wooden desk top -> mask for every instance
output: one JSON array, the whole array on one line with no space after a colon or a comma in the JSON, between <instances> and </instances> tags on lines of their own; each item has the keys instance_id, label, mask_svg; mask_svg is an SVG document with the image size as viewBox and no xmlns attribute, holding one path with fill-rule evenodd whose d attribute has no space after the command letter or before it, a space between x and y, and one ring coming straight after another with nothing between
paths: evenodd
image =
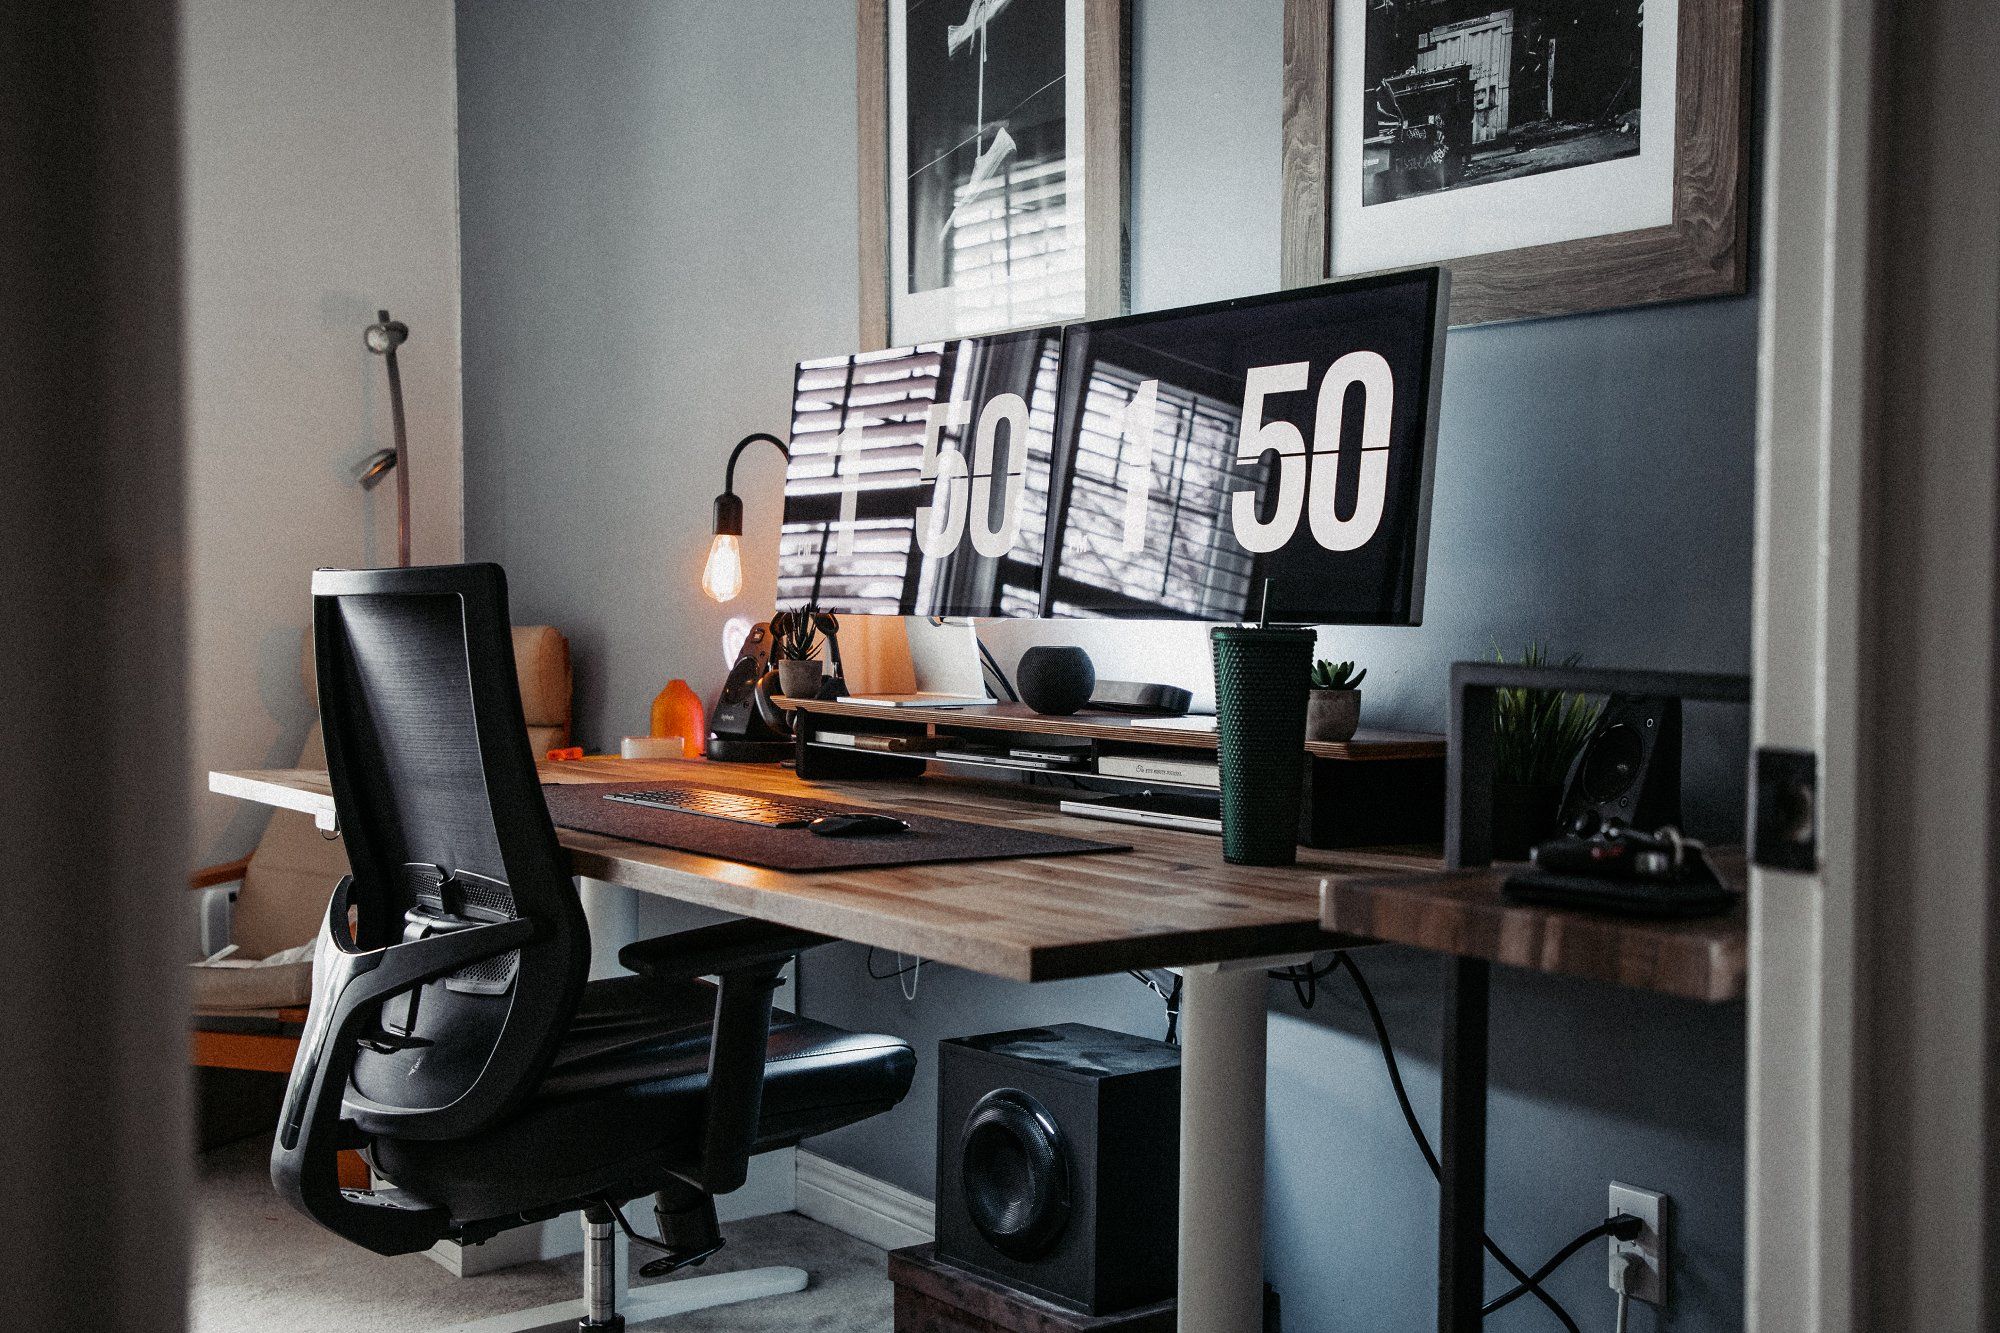
<instances>
[{"instance_id":1,"label":"wooden desk top","mask_svg":"<svg viewBox=\"0 0 2000 1333\"><path fill-rule=\"evenodd\" d=\"M1099 712L1057 716L1039 714L1021 703L1006 703L960 708L897 707L816 700L801 701L779 698L778 705L823 716L861 717L887 722L917 723L1111 740L1212 751L1218 749L1215 731L1166 727L1145 716ZM1446 753L1446 739L1443 735L1362 728L1348 742L1306 741L1305 751L1321 758L1356 760L1442 758Z\"/></svg>"},{"instance_id":2,"label":"wooden desk top","mask_svg":"<svg viewBox=\"0 0 2000 1333\"><path fill-rule=\"evenodd\" d=\"M1055 791L951 778L806 782L778 767L686 761L628 761L607 757L541 766L545 782L688 782L789 794L814 793L845 802L1135 844L1131 853L808 873L774 871L601 835L558 829L576 873L724 911L764 919L1021 982L1073 978L1141 968L1309 953L1356 941L1328 937L1319 926L1319 884L1437 868L1437 855L1400 849L1321 851L1301 847L1296 867L1252 868L1224 865L1214 836L1103 823L1058 814ZM330 813L333 799L323 770L265 770L210 773L210 788L219 793L315 814Z\"/></svg>"},{"instance_id":3,"label":"wooden desk top","mask_svg":"<svg viewBox=\"0 0 2000 1333\"><path fill-rule=\"evenodd\" d=\"M1328 929L1380 941L1497 962L1536 971L1582 977L1709 1002L1736 1000L1744 995L1747 965L1747 909L1741 891L1747 881L1743 854L1739 851L1712 856L1720 876L1740 893L1734 907L1726 915L1688 920L1653 920L1511 902L1501 894L1502 882L1519 864L1389 877L1328 877L1322 886L1322 924Z\"/></svg>"}]
</instances>

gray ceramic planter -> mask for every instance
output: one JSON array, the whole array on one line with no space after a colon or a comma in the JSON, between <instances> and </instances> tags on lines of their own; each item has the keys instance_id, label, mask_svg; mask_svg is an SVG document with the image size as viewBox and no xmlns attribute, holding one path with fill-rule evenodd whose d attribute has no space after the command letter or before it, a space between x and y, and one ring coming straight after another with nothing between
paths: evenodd
<instances>
[{"instance_id":1,"label":"gray ceramic planter","mask_svg":"<svg viewBox=\"0 0 2000 1333\"><path fill-rule=\"evenodd\" d=\"M795 699L812 699L817 697L824 670L824 663L817 659L796 660L782 659L777 663L781 695Z\"/></svg>"},{"instance_id":2,"label":"gray ceramic planter","mask_svg":"<svg viewBox=\"0 0 2000 1333\"><path fill-rule=\"evenodd\" d=\"M1360 691L1356 689L1314 689L1309 691L1306 739L1314 741L1345 741L1351 739L1357 730L1360 711Z\"/></svg>"}]
</instances>

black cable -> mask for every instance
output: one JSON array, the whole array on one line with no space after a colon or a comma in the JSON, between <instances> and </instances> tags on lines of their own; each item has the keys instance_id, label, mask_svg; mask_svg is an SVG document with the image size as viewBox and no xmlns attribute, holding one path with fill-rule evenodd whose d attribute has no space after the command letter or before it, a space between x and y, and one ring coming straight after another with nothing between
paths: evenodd
<instances>
[{"instance_id":1,"label":"black cable","mask_svg":"<svg viewBox=\"0 0 2000 1333\"><path fill-rule=\"evenodd\" d=\"M865 966L870 978L877 981L896 979L913 972L921 963L921 959L890 972L877 972L874 963L876 949L870 945L867 951Z\"/></svg>"},{"instance_id":2,"label":"black cable","mask_svg":"<svg viewBox=\"0 0 2000 1333\"><path fill-rule=\"evenodd\" d=\"M1405 1087L1385 1022L1366 979L1346 952L1336 952L1333 966L1344 967L1355 983L1374 1030L1393 1090L1406 1123L1434 1177L1442 1188L1442 1167L1417 1118ZM1482 1233L1482 1246L1525 1290L1540 1300L1570 1333L1581 1333L1580 1328L1562 1305L1539 1286L1539 1281L1524 1271L1488 1236Z\"/></svg>"},{"instance_id":3,"label":"black cable","mask_svg":"<svg viewBox=\"0 0 2000 1333\"><path fill-rule=\"evenodd\" d=\"M1289 982L1302 1008L1310 1010L1315 1006L1318 993L1318 981L1338 970L1341 958L1337 955L1323 967L1315 968L1308 964L1302 968L1296 965L1267 972L1269 978Z\"/></svg>"},{"instance_id":4,"label":"black cable","mask_svg":"<svg viewBox=\"0 0 2000 1333\"><path fill-rule=\"evenodd\" d=\"M1531 1275L1536 1284L1545 1280L1570 1258L1596 1239L1607 1236L1627 1241L1636 1239L1645 1226L1643 1220L1630 1214L1619 1213L1584 1232L1570 1241ZM1527 1285L1518 1285L1487 1303L1482 1309L1482 1317L1490 1316L1528 1291Z\"/></svg>"},{"instance_id":5,"label":"black cable","mask_svg":"<svg viewBox=\"0 0 2000 1333\"><path fill-rule=\"evenodd\" d=\"M1010 702L1017 702L1019 697L1013 685L993 654L983 642L977 639L975 634L975 641L984 666L994 677Z\"/></svg>"}]
</instances>

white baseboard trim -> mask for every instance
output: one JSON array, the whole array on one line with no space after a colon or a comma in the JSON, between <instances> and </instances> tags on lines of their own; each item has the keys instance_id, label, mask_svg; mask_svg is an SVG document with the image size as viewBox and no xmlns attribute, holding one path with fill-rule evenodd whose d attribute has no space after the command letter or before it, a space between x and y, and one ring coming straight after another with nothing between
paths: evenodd
<instances>
[{"instance_id":1,"label":"white baseboard trim","mask_svg":"<svg viewBox=\"0 0 2000 1333\"><path fill-rule=\"evenodd\" d=\"M783 1150L754 1158L745 1188L718 1198L718 1215L724 1222L791 1210L886 1251L932 1241L935 1231L935 1206L930 1200L816 1154L795 1150ZM517 1228L478 1246L462 1247L451 1241L439 1242L428 1255L457 1277L471 1277L528 1262L576 1253L581 1247L581 1228L574 1213L539 1224ZM644 1230L651 1231L647 1200L638 1200L627 1211Z\"/></svg>"},{"instance_id":2,"label":"white baseboard trim","mask_svg":"<svg viewBox=\"0 0 2000 1333\"><path fill-rule=\"evenodd\" d=\"M915 1194L812 1153L797 1152L796 1212L887 1251L932 1241L935 1231L935 1204Z\"/></svg>"},{"instance_id":3,"label":"white baseboard trim","mask_svg":"<svg viewBox=\"0 0 2000 1333\"><path fill-rule=\"evenodd\" d=\"M582 1232L578 1214L570 1213L541 1223L518 1227L477 1246L462 1246L452 1241L439 1241L427 1255L456 1277L471 1277L524 1263L581 1252ZM716 1199L718 1219L725 1222L795 1210L795 1149L783 1149L753 1157L744 1187ZM654 1232L650 1199L641 1198L628 1205L625 1211L644 1235Z\"/></svg>"}]
</instances>

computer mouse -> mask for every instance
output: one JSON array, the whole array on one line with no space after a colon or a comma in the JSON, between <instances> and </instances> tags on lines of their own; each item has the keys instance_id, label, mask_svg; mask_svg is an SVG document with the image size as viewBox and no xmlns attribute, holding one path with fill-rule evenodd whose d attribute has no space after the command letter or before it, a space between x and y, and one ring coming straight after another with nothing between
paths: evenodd
<instances>
[{"instance_id":1,"label":"computer mouse","mask_svg":"<svg viewBox=\"0 0 2000 1333\"><path fill-rule=\"evenodd\" d=\"M848 813L821 816L806 825L813 834L826 837L874 836L908 831L910 826L906 821L887 815L868 813Z\"/></svg>"}]
</instances>

